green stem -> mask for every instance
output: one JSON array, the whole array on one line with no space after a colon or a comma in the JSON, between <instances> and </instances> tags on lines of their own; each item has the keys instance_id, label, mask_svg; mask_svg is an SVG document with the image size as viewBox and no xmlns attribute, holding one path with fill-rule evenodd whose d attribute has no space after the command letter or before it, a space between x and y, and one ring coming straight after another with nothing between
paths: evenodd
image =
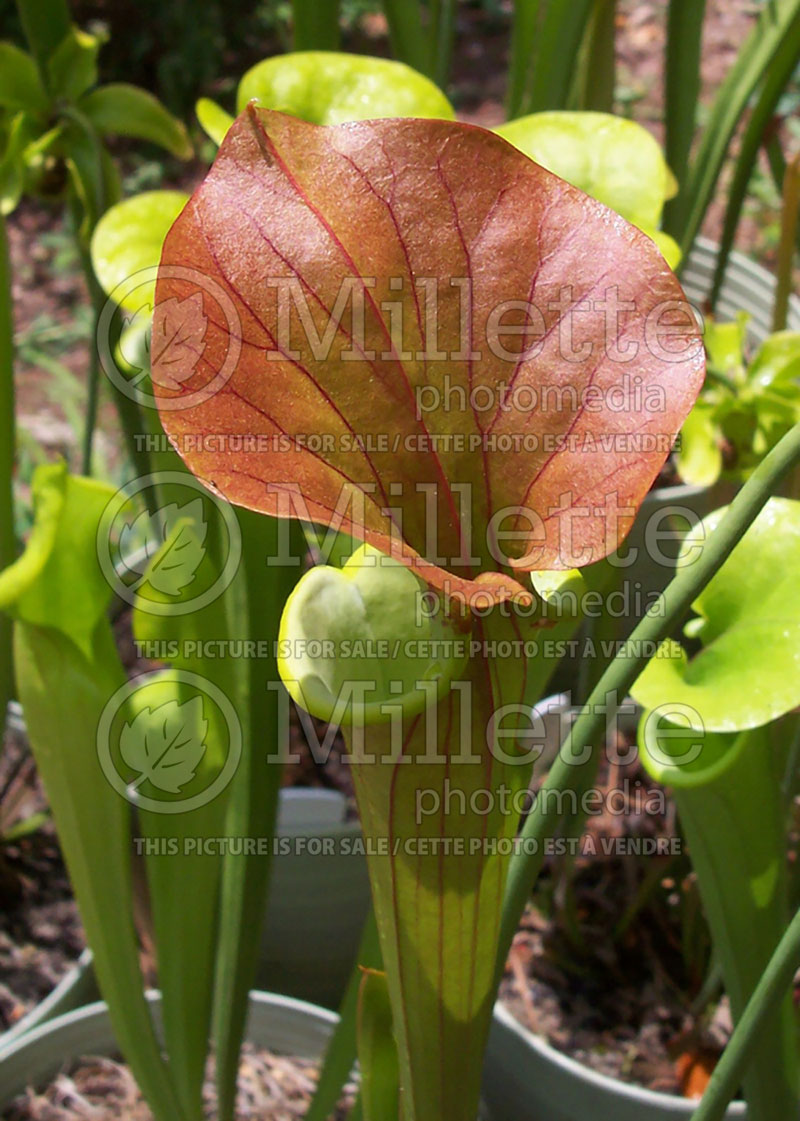
<instances>
[{"instance_id":1,"label":"green stem","mask_svg":"<svg viewBox=\"0 0 800 1121\"><path fill-rule=\"evenodd\" d=\"M708 781L675 785L673 793L725 984L734 1022L738 1022L785 928L787 919L787 889L784 816L778 776L773 773L774 760L764 728L724 738L729 742L730 764ZM750 1121L782 1121L797 1109L797 1052L793 1009L788 999L763 1019L759 1039L742 1082Z\"/></svg>"},{"instance_id":2,"label":"green stem","mask_svg":"<svg viewBox=\"0 0 800 1121\"><path fill-rule=\"evenodd\" d=\"M16 554L13 495L13 479L15 444L15 402L13 336L13 311L11 289L11 270L5 221L0 213L0 571L14 562ZM0 743L8 703L13 694L12 622L4 613L0 618Z\"/></svg>"},{"instance_id":3,"label":"green stem","mask_svg":"<svg viewBox=\"0 0 800 1121\"><path fill-rule=\"evenodd\" d=\"M339 8L339 0L293 0L293 47L294 51L317 50L338 50L340 43Z\"/></svg>"},{"instance_id":4,"label":"green stem","mask_svg":"<svg viewBox=\"0 0 800 1121\"><path fill-rule=\"evenodd\" d=\"M439 0L434 10L436 17L431 29L431 40L435 55L432 61L432 66L435 73L435 79L440 88L445 89L449 78L454 44L456 20L456 0Z\"/></svg>"},{"instance_id":5,"label":"green stem","mask_svg":"<svg viewBox=\"0 0 800 1121\"><path fill-rule=\"evenodd\" d=\"M544 839L552 834L554 821L547 809L549 793L573 789L581 782L583 769L588 763L576 764L574 750L597 742L607 722L619 708L646 663L653 643L660 643L683 617L698 594L720 568L751 525L784 475L800 460L800 427L798 423L765 458L738 493L694 565L681 569L636 627L615 660L604 673L591 695L585 709L572 728L521 831L523 842L511 862L505 896L499 944L497 975L499 983L507 953L544 858Z\"/></svg>"},{"instance_id":6,"label":"green stem","mask_svg":"<svg viewBox=\"0 0 800 1121\"><path fill-rule=\"evenodd\" d=\"M580 103L580 109L613 113L616 78L616 0L595 0L595 8L591 19L584 58L584 71Z\"/></svg>"},{"instance_id":7,"label":"green stem","mask_svg":"<svg viewBox=\"0 0 800 1121\"><path fill-rule=\"evenodd\" d=\"M790 989L794 975L800 963L800 909L786 931L762 975L709 1082L702 1100L692 1116L691 1121L722 1121L728 1104L735 1094L760 1037L765 1018L778 1007Z\"/></svg>"},{"instance_id":8,"label":"green stem","mask_svg":"<svg viewBox=\"0 0 800 1121\"><path fill-rule=\"evenodd\" d=\"M798 231L798 219L800 212L800 153L787 165L783 185L783 200L781 230L777 267L777 281L773 319L773 331L778 332L786 328L790 295L792 291L792 277L795 247Z\"/></svg>"},{"instance_id":9,"label":"green stem","mask_svg":"<svg viewBox=\"0 0 800 1121\"><path fill-rule=\"evenodd\" d=\"M95 277L88 248L79 245L83 272L89 292L93 311L92 322L92 333L89 346L89 362L87 380L87 394L85 423L81 463L81 475L91 476L92 466L93 442L97 421L100 373L100 366L97 334L100 315L105 302L105 296Z\"/></svg>"},{"instance_id":10,"label":"green stem","mask_svg":"<svg viewBox=\"0 0 800 1121\"><path fill-rule=\"evenodd\" d=\"M706 4L706 0L669 0L665 65L665 152L668 163L680 186L685 180L695 130L700 86L700 62L702 35ZM668 215L673 200L669 200L666 209Z\"/></svg>"}]
</instances>

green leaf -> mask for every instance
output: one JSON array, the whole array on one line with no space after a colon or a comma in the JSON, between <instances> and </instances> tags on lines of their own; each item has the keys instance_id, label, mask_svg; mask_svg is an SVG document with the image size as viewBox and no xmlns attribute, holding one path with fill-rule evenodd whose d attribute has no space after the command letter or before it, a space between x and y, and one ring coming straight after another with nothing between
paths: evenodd
<instances>
[{"instance_id":1,"label":"green leaf","mask_svg":"<svg viewBox=\"0 0 800 1121\"><path fill-rule=\"evenodd\" d=\"M14 211L22 198L25 182L25 168L22 154L27 138L30 120L26 113L20 111L11 121L6 134L5 149L0 160L0 214L6 216Z\"/></svg>"},{"instance_id":2,"label":"green leaf","mask_svg":"<svg viewBox=\"0 0 800 1121\"><path fill-rule=\"evenodd\" d=\"M215 102L208 98L202 98L197 101L195 109L198 120L201 126L206 133L217 145L221 144L234 120L234 118Z\"/></svg>"},{"instance_id":3,"label":"green leaf","mask_svg":"<svg viewBox=\"0 0 800 1121\"><path fill-rule=\"evenodd\" d=\"M697 402L681 428L680 447L676 459L677 466L680 477L685 483L696 486L712 486L719 478L722 471L723 461L719 434L715 420L715 409L701 400Z\"/></svg>"},{"instance_id":4,"label":"green leaf","mask_svg":"<svg viewBox=\"0 0 800 1121\"><path fill-rule=\"evenodd\" d=\"M134 521L123 526L120 536L120 550L128 570L137 572L155 590L171 597L176 597L193 582L204 555L203 547L208 527L203 515L203 500L199 497L181 505L173 503L152 512L145 510L138 514Z\"/></svg>"},{"instance_id":5,"label":"green leaf","mask_svg":"<svg viewBox=\"0 0 800 1121\"><path fill-rule=\"evenodd\" d=\"M269 565L270 559L279 561L282 533L277 520L241 509L237 513L242 536L242 568L233 589L229 621L231 638L262 642L268 647L268 657L247 659L240 716L243 729L243 755L231 785L230 806L225 825L227 837L268 837L273 836L283 765L263 755L279 756L289 736L281 718L281 697L275 653L282 607L299 574L299 565ZM249 996L259 960L271 861L258 851L227 853L223 863L216 961L213 1028L220 1121L233 1121L241 1043L245 1027ZM290 555L298 555L290 538ZM298 527L294 526L295 538L302 538Z\"/></svg>"},{"instance_id":6,"label":"green leaf","mask_svg":"<svg viewBox=\"0 0 800 1121\"><path fill-rule=\"evenodd\" d=\"M786 393L792 400L796 400L800 391L800 332L784 331L771 335L759 348L747 371L748 384L758 389L770 389Z\"/></svg>"},{"instance_id":7,"label":"green leaf","mask_svg":"<svg viewBox=\"0 0 800 1121\"><path fill-rule=\"evenodd\" d=\"M90 656L97 626L107 607L112 594L98 563L95 536L100 513L115 491L104 483L68 476L65 463L56 463L38 468L34 477L33 493L37 516L28 546L22 556L9 568L0 573L0 608L33 625L55 628L70 636L86 658Z\"/></svg>"},{"instance_id":8,"label":"green leaf","mask_svg":"<svg viewBox=\"0 0 800 1121\"><path fill-rule=\"evenodd\" d=\"M391 721L398 705L407 714L419 712L449 689L451 682L463 667L467 657L467 641L454 625L447 626L438 619L421 618L419 607L426 586L407 566L364 544L341 569L316 565L304 575L286 603L281 624L279 670L295 702L317 717L330 721Z\"/></svg>"},{"instance_id":9,"label":"green leaf","mask_svg":"<svg viewBox=\"0 0 800 1121\"><path fill-rule=\"evenodd\" d=\"M340 39L339 15L340 11L340 0L292 0L293 51L319 50L334 51L339 47Z\"/></svg>"},{"instance_id":10,"label":"green leaf","mask_svg":"<svg viewBox=\"0 0 800 1121\"><path fill-rule=\"evenodd\" d=\"M640 723L639 740L641 761L653 777L672 786L684 834L686 838L734 1019L737 1023L787 924L788 908L785 863L786 840L780 782L785 765L785 751L772 753L766 729L749 730L736 735L704 734L673 725L647 712ZM780 1008L763 1023L762 1036L743 1081L749 1116L756 1121L780 1121L796 1110L798 1069L795 1016L788 993Z\"/></svg>"},{"instance_id":11,"label":"green leaf","mask_svg":"<svg viewBox=\"0 0 800 1121\"><path fill-rule=\"evenodd\" d=\"M699 617L691 627L692 636L702 641L703 647L692 659L675 643L664 645L633 686L633 696L649 710L668 702L678 705L690 727L722 732L733 732L760 726L800 704L800 588L796 576L800 562L800 503L791 500L772 498L727 561L692 605ZM725 513L718 509L686 537L680 554L684 565L693 563L703 551L704 542Z\"/></svg>"},{"instance_id":12,"label":"green leaf","mask_svg":"<svg viewBox=\"0 0 800 1121\"><path fill-rule=\"evenodd\" d=\"M513 7L512 54L509 78L508 115L512 119L524 114L566 108L574 81L579 52L593 8L593 0L575 0L568 6L556 0L517 0Z\"/></svg>"},{"instance_id":13,"label":"green leaf","mask_svg":"<svg viewBox=\"0 0 800 1121\"><path fill-rule=\"evenodd\" d=\"M70 102L75 102L89 89L96 84L98 78L97 59L102 40L73 26L56 48L48 61L48 83L52 96Z\"/></svg>"},{"instance_id":14,"label":"green leaf","mask_svg":"<svg viewBox=\"0 0 800 1121\"><path fill-rule=\"evenodd\" d=\"M665 70L665 148L667 160L679 183L684 180L696 124L697 107L700 89L700 64L703 24L707 0L669 0Z\"/></svg>"},{"instance_id":15,"label":"green leaf","mask_svg":"<svg viewBox=\"0 0 800 1121\"><path fill-rule=\"evenodd\" d=\"M81 241L84 245L89 243L97 222L105 211L116 199L109 196L107 188L109 184L104 159L104 149L101 140L88 121L76 110L71 110L65 123L64 136L67 163L74 200L79 216L79 233Z\"/></svg>"},{"instance_id":16,"label":"green leaf","mask_svg":"<svg viewBox=\"0 0 800 1121\"><path fill-rule=\"evenodd\" d=\"M130 806L111 786L97 761L98 727L112 697L126 681L105 613L110 591L99 571L95 543L97 527L112 489L91 480L68 478L61 464L39 467L33 481L37 520L25 555L0 576L0 605L14 614L17 683L34 755L47 792L103 994L108 1003L116 1037L159 1121L182 1117L156 1042L144 995L132 908Z\"/></svg>"},{"instance_id":17,"label":"green leaf","mask_svg":"<svg viewBox=\"0 0 800 1121\"><path fill-rule=\"evenodd\" d=\"M386 974L375 969L365 969L361 980L358 1011L358 1055L361 1072L361 1097L364 1121L396 1121L399 1115L399 1069Z\"/></svg>"},{"instance_id":18,"label":"green leaf","mask_svg":"<svg viewBox=\"0 0 800 1121\"><path fill-rule=\"evenodd\" d=\"M376 970L382 967L378 933L374 912L371 907L363 929L355 966L339 1009L339 1020L329 1041L321 1068L314 1097L305 1116L305 1121L326 1121L335 1108L342 1090L352 1071L357 1056L357 1021L359 997L363 968Z\"/></svg>"},{"instance_id":19,"label":"green leaf","mask_svg":"<svg viewBox=\"0 0 800 1121\"><path fill-rule=\"evenodd\" d=\"M778 104L800 60L800 31L793 36L789 34L774 56L755 102L750 111L745 128L739 139L734 173L727 191L727 204L721 237L716 259L713 283L709 299L711 308L715 307L723 284L730 253L733 247L737 228L749 186L763 141L775 116Z\"/></svg>"},{"instance_id":20,"label":"green leaf","mask_svg":"<svg viewBox=\"0 0 800 1121\"><path fill-rule=\"evenodd\" d=\"M47 94L43 87L35 61L31 56L10 42L0 42L0 106L10 109L18 109L36 112L46 111L48 104Z\"/></svg>"},{"instance_id":21,"label":"green leaf","mask_svg":"<svg viewBox=\"0 0 800 1121\"><path fill-rule=\"evenodd\" d=\"M101 135L119 135L133 137L156 144L180 158L187 159L192 156L192 148L185 126L162 105L157 98L147 91L126 83L114 83L101 86L84 96L80 102L80 109Z\"/></svg>"},{"instance_id":22,"label":"green leaf","mask_svg":"<svg viewBox=\"0 0 800 1121\"><path fill-rule=\"evenodd\" d=\"M176 812L158 812L162 807L139 808L140 834L160 846L175 847L180 856L169 860L159 851L145 859L158 956L159 982L162 989L165 1041L178 1093L187 1117L194 1121L202 1117L202 1091L213 1007L215 955L223 858L217 849L186 850L198 840L225 837L234 773L225 764L244 750L242 722L238 714L245 709L245 681L239 660L207 654L208 643L225 645L231 634L230 612L239 595L233 589L184 614L153 614L156 604L181 604L197 595L197 584L206 588L219 578L233 546L221 506L206 495L196 504L197 489L181 483L183 468L174 451L159 451L152 457L155 471L171 472L158 486L157 509L182 509L161 549L153 555L138 594L132 623L137 641L162 643L170 653L170 667L137 691L138 706L156 708L165 703L190 704L197 723L192 737L193 754L183 776L189 780L177 796L164 792L156 800L177 801ZM194 578L174 597L154 587L150 579L186 535L188 519L197 541L203 540L203 558ZM201 737L206 750L199 756L198 741ZM202 714L195 701L202 698Z\"/></svg>"},{"instance_id":23,"label":"green leaf","mask_svg":"<svg viewBox=\"0 0 800 1121\"><path fill-rule=\"evenodd\" d=\"M430 42L425 33L422 18L422 7L418 0L382 0L382 8L388 23L392 54L406 65L421 73L432 77L432 63Z\"/></svg>"},{"instance_id":24,"label":"green leaf","mask_svg":"<svg viewBox=\"0 0 800 1121\"><path fill-rule=\"evenodd\" d=\"M393 117L437 118L451 120L455 114L448 100L435 84L403 63L357 55L309 51L274 57L258 63L245 74L238 87L237 108L240 113L253 98L258 105L287 113L313 123L329 125L359 120Z\"/></svg>"},{"instance_id":25,"label":"green leaf","mask_svg":"<svg viewBox=\"0 0 800 1121\"><path fill-rule=\"evenodd\" d=\"M674 181L657 142L648 131L635 122L608 114L589 112L545 112L517 119L498 127L495 131L535 161L610 207L652 236L660 222L664 202L674 191Z\"/></svg>"},{"instance_id":26,"label":"green leaf","mask_svg":"<svg viewBox=\"0 0 800 1121\"><path fill-rule=\"evenodd\" d=\"M614 106L616 75L616 60L615 53L617 0L594 0L591 15L581 47L580 64L575 79L577 108L611 113Z\"/></svg>"},{"instance_id":27,"label":"green leaf","mask_svg":"<svg viewBox=\"0 0 800 1121\"><path fill-rule=\"evenodd\" d=\"M14 484L16 445L16 399L14 369L14 312L12 292L12 269L9 250L8 232L3 210L0 204L0 590L3 585L3 571L15 561L17 554L17 538L15 522ZM0 613L0 712L6 714L8 703L14 697L13 642L11 620ZM0 163L0 193L3 186L3 171Z\"/></svg>"},{"instance_id":28,"label":"green leaf","mask_svg":"<svg viewBox=\"0 0 800 1121\"><path fill-rule=\"evenodd\" d=\"M740 49L735 62L718 91L690 170L669 213L668 232L678 239L684 254L691 248L713 195L730 143L754 92L768 73L778 50L784 53L790 41L800 56L800 0L773 0L763 8L756 25Z\"/></svg>"},{"instance_id":29,"label":"green leaf","mask_svg":"<svg viewBox=\"0 0 800 1121\"><path fill-rule=\"evenodd\" d=\"M164 240L171 225L188 200L188 195L179 191L152 191L140 194L117 204L109 209L97 224L91 243L92 263L99 282L107 294L113 294L122 307L137 313L144 305L152 309L154 298L155 276L136 276L147 269L156 269ZM128 285L129 278L137 278Z\"/></svg>"},{"instance_id":30,"label":"green leaf","mask_svg":"<svg viewBox=\"0 0 800 1121\"><path fill-rule=\"evenodd\" d=\"M145 779L159 790L177 794L196 777L197 766L207 750L205 740L208 730L208 722L203 715L202 697L196 696L182 703L174 699L165 702L156 708L145 707L121 730L120 749L123 760L138 776L135 786Z\"/></svg>"},{"instance_id":31,"label":"green leaf","mask_svg":"<svg viewBox=\"0 0 800 1121\"><path fill-rule=\"evenodd\" d=\"M66 0L17 0L17 7L27 42L42 74L46 76L48 60L69 32L71 27L69 8Z\"/></svg>"}]
</instances>

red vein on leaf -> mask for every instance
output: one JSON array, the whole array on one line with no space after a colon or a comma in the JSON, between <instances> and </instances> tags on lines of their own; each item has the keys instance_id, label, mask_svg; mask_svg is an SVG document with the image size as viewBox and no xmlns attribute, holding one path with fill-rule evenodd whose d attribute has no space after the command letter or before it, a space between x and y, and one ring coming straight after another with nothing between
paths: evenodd
<instances>
[{"instance_id":1,"label":"red vein on leaf","mask_svg":"<svg viewBox=\"0 0 800 1121\"><path fill-rule=\"evenodd\" d=\"M357 437L355 430L333 400L310 371L297 360L290 357L278 344L278 340L260 316L229 279L224 271L216 251L205 228L199 206L194 211L197 220L196 224L221 279L236 300L241 302L248 312L264 331L273 349L282 355L284 359L310 380L330 409L353 436ZM390 506L382 479L366 449L358 449L368 465L386 506ZM259 407L239 393L239 398L261 412L271 420ZM327 464L327 460L318 454L314 457ZM394 524L394 518L390 515L389 520Z\"/></svg>"},{"instance_id":2,"label":"red vein on leaf","mask_svg":"<svg viewBox=\"0 0 800 1121\"><path fill-rule=\"evenodd\" d=\"M354 260L322 212L317 209L295 178L264 126L257 112L253 110L250 115L250 119L263 142L260 146L266 145L282 170L285 177L298 196L323 227L353 272L354 276L362 281L365 298L371 305L375 316L389 345L394 360L403 377L416 422L429 441L427 445L431 450L427 453L434 463L444 485L445 497L450 510L451 525L461 544L462 555L464 555L465 544L459 515L447 477L435 446L430 439L430 433L424 420L416 417L416 403L412 386L404 365L399 359L391 335L369 288L365 285Z\"/></svg>"},{"instance_id":3,"label":"red vein on leaf","mask_svg":"<svg viewBox=\"0 0 800 1121\"><path fill-rule=\"evenodd\" d=\"M569 426L564 434L564 440L568 439L583 416L587 407L587 399L585 390L592 386L598 373L603 367L608 356L604 345L604 351L599 360L593 368L584 384L584 394L580 405L576 411ZM562 452L562 448L556 447L547 457L530 482L523 497L521 505L525 507L534 487L555 460ZM625 327L617 331L613 343L614 347L618 344L625 332ZM596 284L589 290L591 291L595 288ZM597 283L602 282L603 276Z\"/></svg>"}]
</instances>

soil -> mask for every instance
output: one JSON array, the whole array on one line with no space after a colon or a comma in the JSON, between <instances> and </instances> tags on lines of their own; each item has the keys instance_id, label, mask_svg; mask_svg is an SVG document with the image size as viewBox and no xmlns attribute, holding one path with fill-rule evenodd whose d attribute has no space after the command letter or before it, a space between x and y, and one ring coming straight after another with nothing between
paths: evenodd
<instances>
[{"instance_id":1,"label":"soil","mask_svg":"<svg viewBox=\"0 0 800 1121\"><path fill-rule=\"evenodd\" d=\"M68 1066L40 1093L30 1089L3 1114L3 1121L152 1121L152 1114L143 1100L129 1068L115 1059L89 1057L80 1059ZM317 1065L311 1061L277 1055L246 1045L243 1050L239 1074L239 1096L237 1116L241 1121L289 1121L304 1117L315 1089ZM347 1084L338 1108L331 1116L333 1121L344 1121L355 1098L355 1085ZM206 1118L216 1117L213 1077L213 1063L210 1062L204 1096Z\"/></svg>"},{"instance_id":2,"label":"soil","mask_svg":"<svg viewBox=\"0 0 800 1121\"><path fill-rule=\"evenodd\" d=\"M514 939L499 995L518 1020L558 1049L600 1073L662 1092L699 1097L732 1029L727 1002L718 990L698 999L710 966L709 940L690 863L679 834L673 805L660 787L641 770L638 760L616 763L603 756L597 784L602 812L591 815L575 854L548 857L533 900ZM674 851L659 854L645 851L649 845L673 843ZM617 742L622 759L631 748L624 737Z\"/></svg>"},{"instance_id":3,"label":"soil","mask_svg":"<svg viewBox=\"0 0 800 1121\"><path fill-rule=\"evenodd\" d=\"M52 821L48 819L34 832L0 848L0 1033L10 1027L45 998L68 972L86 946L83 931ZM0 834L33 815L46 814L47 804L25 736L9 729L0 759ZM348 818L357 816L350 767L341 760L346 751L342 734L338 731L325 762L316 762L296 708L292 707L290 727L290 753L300 761L286 765L283 781L285 787L313 787L337 790L347 799ZM114 621L115 641L128 677L158 668L160 664L141 657L133 641L130 609L124 610ZM142 964L147 973L154 976L155 965L150 952L145 948ZM321 721L312 721L320 744L324 741L326 727ZM14 820L7 819L13 808Z\"/></svg>"},{"instance_id":4,"label":"soil","mask_svg":"<svg viewBox=\"0 0 800 1121\"><path fill-rule=\"evenodd\" d=\"M48 995L74 964L85 946L82 926L51 820L46 820L36 831L0 848L0 1032L7 1030ZM0 758L0 791L13 791L13 798L23 817L44 811L46 803L25 745L20 736L8 735ZM0 796L0 805L5 811L13 799Z\"/></svg>"}]
</instances>

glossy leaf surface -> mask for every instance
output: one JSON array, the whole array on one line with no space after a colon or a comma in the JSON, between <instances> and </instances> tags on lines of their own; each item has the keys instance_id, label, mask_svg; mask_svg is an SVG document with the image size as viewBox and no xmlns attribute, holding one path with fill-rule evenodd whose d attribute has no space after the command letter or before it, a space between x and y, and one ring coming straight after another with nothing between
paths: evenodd
<instances>
[{"instance_id":1,"label":"glossy leaf surface","mask_svg":"<svg viewBox=\"0 0 800 1121\"><path fill-rule=\"evenodd\" d=\"M244 75L238 87L237 108L240 113L253 98L259 106L287 113L316 124L334 125L348 121L407 116L452 119L455 114L446 97L432 81L403 63L389 60L329 51L301 51L264 60L253 67Z\"/></svg>"},{"instance_id":2,"label":"glossy leaf surface","mask_svg":"<svg viewBox=\"0 0 800 1121\"><path fill-rule=\"evenodd\" d=\"M752 359L748 362L746 337L747 315L741 313L735 322L717 323L709 320L706 325L706 345L709 362L709 376L696 406L684 424L677 461L681 478L693 485L709 485L720 477L737 481L747 477L768 452L800 419L800 333L788 331L778 332L765 340Z\"/></svg>"},{"instance_id":3,"label":"glossy leaf surface","mask_svg":"<svg viewBox=\"0 0 800 1121\"><path fill-rule=\"evenodd\" d=\"M101 286L125 308L135 312L154 302L155 276L142 276L139 282L134 278L131 284L126 283L147 268L153 269L158 262L162 245L167 232L189 197L184 192L160 190L142 193L118 203L107 211L99 221L93 235L91 244L92 264Z\"/></svg>"},{"instance_id":4,"label":"glossy leaf surface","mask_svg":"<svg viewBox=\"0 0 800 1121\"><path fill-rule=\"evenodd\" d=\"M624 221L484 130L437 121L365 122L324 130L278 114L251 110L239 117L207 179L178 218L165 243L154 324L200 289L209 326L197 371L176 390L161 389L164 425L193 471L230 499L253 509L330 524L395 555L428 557L419 570L427 579L461 588L480 578L491 599L520 593L515 581L491 573L577 567L612 551L624 536L700 386L704 359L679 286L650 241ZM259 437L234 455L190 448L190 434ZM615 296L633 303L607 337L608 315L593 302ZM405 336L395 344L387 304L399 304ZM198 275L195 282L171 278L169 269L190 260ZM654 323L669 324L671 353L654 344ZM612 496L626 512L615 518L596 513ZM197 404L179 398L190 393L206 398ZM547 390L548 408L535 407Z\"/></svg>"},{"instance_id":5,"label":"glossy leaf surface","mask_svg":"<svg viewBox=\"0 0 800 1121\"><path fill-rule=\"evenodd\" d=\"M800 503L788 499L772 498L729 558L692 606L699 615L686 628L703 646L691 659L676 643L666 644L641 675L633 689L634 697L649 710L667 702L686 707L685 716L693 727L719 732L734 732L768 723L800 704L800 588L796 577L800 566ZM685 539L682 549L684 563L699 555L705 539L725 512L718 509Z\"/></svg>"},{"instance_id":6,"label":"glossy leaf surface","mask_svg":"<svg viewBox=\"0 0 800 1121\"><path fill-rule=\"evenodd\" d=\"M510 121L495 130L535 161L610 207L658 241L669 264L674 268L681 256L676 244L658 231L665 201L675 194L676 184L657 142L649 132L636 122L607 113L552 111L534 114Z\"/></svg>"}]
</instances>

